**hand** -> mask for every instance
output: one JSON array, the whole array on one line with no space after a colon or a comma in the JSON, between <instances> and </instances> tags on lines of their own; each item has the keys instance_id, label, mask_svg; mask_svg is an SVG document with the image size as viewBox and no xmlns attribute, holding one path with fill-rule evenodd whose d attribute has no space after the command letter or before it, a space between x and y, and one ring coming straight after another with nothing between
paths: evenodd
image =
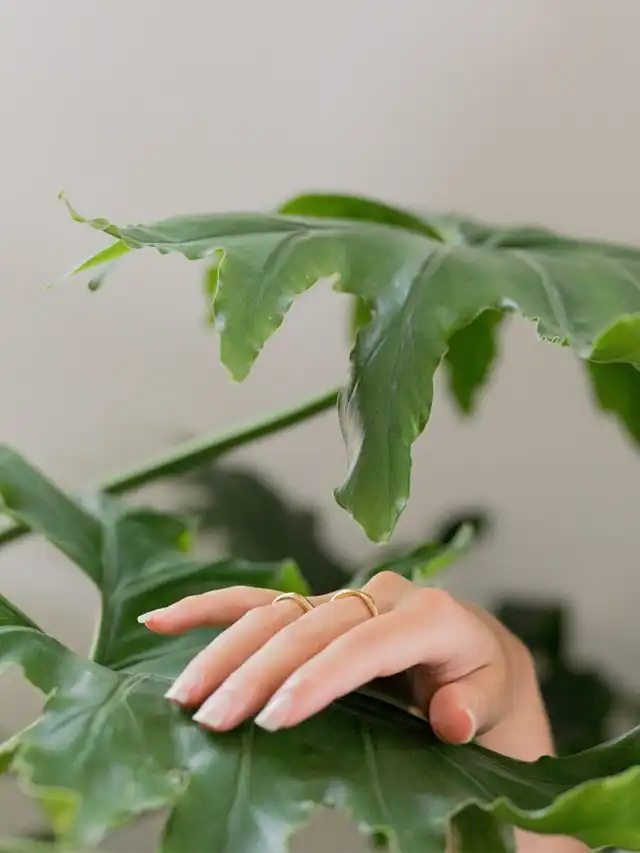
<instances>
[{"instance_id":1,"label":"hand","mask_svg":"<svg viewBox=\"0 0 640 853\"><path fill-rule=\"evenodd\" d=\"M490 615L472 605L459 602L443 590L418 587L393 572L381 572L363 589L374 599L381 615L373 619L363 601L355 596L331 602L330 595L310 599L316 609L306 614L295 600L273 604L277 591L239 586L188 598L140 618L151 631L175 635L202 626L230 626L192 661L166 695L185 707L201 706L194 719L207 727L226 731L258 713L256 723L270 730L296 725L340 697L378 678L404 673L413 704L427 716L436 734L444 741L461 744L475 737L490 746L506 721L534 705L541 709L532 663L526 648ZM552 746L543 711L541 732L531 758Z\"/></svg>"},{"instance_id":2,"label":"hand","mask_svg":"<svg viewBox=\"0 0 640 853\"><path fill-rule=\"evenodd\" d=\"M552 740L531 657L522 643L489 614L474 605L458 601L441 589L418 587L397 574L385 571L375 576L363 589L376 603L380 616L372 617L364 602L356 596L332 601L330 594L309 599L315 608L307 613L292 599L273 603L278 591L247 587L233 587L187 598L139 618L152 632L177 635L200 626L231 626L193 659L168 692L166 697L185 707L200 707L193 719L206 727L224 732L257 714L256 723L269 731L294 726L344 695L376 679L399 676L407 688L409 701L428 718L433 730L444 742L463 743L475 739L487 748L528 761L553 752ZM517 832L519 853L577 853L586 849L573 840L535 836Z\"/></svg>"}]
</instances>

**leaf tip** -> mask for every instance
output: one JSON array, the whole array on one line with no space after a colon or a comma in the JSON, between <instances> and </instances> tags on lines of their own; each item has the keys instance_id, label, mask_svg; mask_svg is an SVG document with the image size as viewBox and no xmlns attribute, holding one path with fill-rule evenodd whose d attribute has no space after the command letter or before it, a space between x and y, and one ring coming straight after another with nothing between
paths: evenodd
<instances>
[{"instance_id":1,"label":"leaf tip","mask_svg":"<svg viewBox=\"0 0 640 853\"><path fill-rule=\"evenodd\" d=\"M376 544L385 545L391 537L397 521L406 503L405 499L401 509L397 513L397 504L395 513L389 516L382 525L373 515L361 510L349 496L347 486L344 484L334 489L333 493L336 503L350 515L361 528L369 540Z\"/></svg>"}]
</instances>

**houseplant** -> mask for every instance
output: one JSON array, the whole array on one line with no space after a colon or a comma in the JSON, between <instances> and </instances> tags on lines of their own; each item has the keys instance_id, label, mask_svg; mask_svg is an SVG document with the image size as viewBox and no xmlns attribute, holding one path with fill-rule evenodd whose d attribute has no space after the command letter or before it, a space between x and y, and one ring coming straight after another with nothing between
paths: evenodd
<instances>
[{"instance_id":1,"label":"houseplant","mask_svg":"<svg viewBox=\"0 0 640 853\"><path fill-rule=\"evenodd\" d=\"M315 802L347 807L363 828L389 838L400 851L444 851L448 833L455 832L461 851L512 849L511 826L575 836L594 847L609 844L640 850L640 730L581 755L523 764L471 746L451 747L437 742L424 722L367 691L351 695L297 728L270 735L249 726L220 737L206 733L162 699L166 685L211 634L204 631L176 639L152 637L136 621L137 615L189 593L242 582L300 591L307 585L294 563L251 565L231 557L212 566L189 556L190 525L185 519L125 506L107 495L183 469L335 406L338 394L334 390L297 408L221 438L202 438L104 484L97 497L71 499L11 448L0 451L0 496L15 524L2 533L5 542L33 529L68 555L102 591L102 617L90 661L82 659L45 634L6 599L0 599L0 662L20 664L27 678L48 696L41 719L6 743L0 754L0 769L15 772L44 809L61 839L82 847L96 844L110 829L151 808L170 807L171 813L161 845L162 851L278 851ZM111 236L111 244L73 271L88 276L93 290L128 253L145 247L203 260L211 318L219 331L221 359L236 379L244 379L266 340L277 330L294 297L323 277L356 299L354 344L348 389L340 395L340 419L350 456L347 478L335 497L375 541L388 540L409 496L410 446L428 423L434 373L444 358L455 400L468 411L489 372L501 319L515 311L537 322L539 337L571 349L583 360L599 404L616 415L633 438L640 440L640 251L630 247L574 240L539 229L498 229L460 218L411 214L366 199L314 194L293 199L277 213L186 216L148 225L118 227L103 219L85 220L70 208L73 217ZM434 552L427 547L393 564L419 580L433 569Z\"/></svg>"}]
</instances>

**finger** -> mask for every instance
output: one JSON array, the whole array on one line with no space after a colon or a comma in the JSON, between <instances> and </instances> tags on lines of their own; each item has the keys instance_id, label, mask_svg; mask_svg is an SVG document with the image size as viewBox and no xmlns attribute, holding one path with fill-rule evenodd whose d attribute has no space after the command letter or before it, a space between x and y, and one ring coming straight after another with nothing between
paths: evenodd
<instances>
[{"instance_id":1,"label":"finger","mask_svg":"<svg viewBox=\"0 0 640 853\"><path fill-rule=\"evenodd\" d=\"M469 613L442 590L418 590L414 589L410 605L403 603L391 612L368 620L335 640L296 672L275 695L255 722L270 730L292 726L321 710L333 701L377 678L389 676L421 664L433 667L436 672L445 672L461 643L466 651L465 670L460 671L461 661L455 663L461 677L489 662L493 646L484 635L483 626L471 617Z\"/></svg>"},{"instance_id":2,"label":"finger","mask_svg":"<svg viewBox=\"0 0 640 853\"><path fill-rule=\"evenodd\" d=\"M164 634L179 634L197 627L218 627L232 624L254 608L271 604L279 593L273 590L253 587L235 586L184 598L167 607L145 613L138 617L138 621L154 632Z\"/></svg>"},{"instance_id":3,"label":"finger","mask_svg":"<svg viewBox=\"0 0 640 853\"><path fill-rule=\"evenodd\" d=\"M216 638L191 661L166 694L166 698L188 707L199 705L228 678L231 673L239 667L270 639L288 625L301 617L305 613L296 601L286 600L249 609L223 633Z\"/></svg>"},{"instance_id":4,"label":"finger","mask_svg":"<svg viewBox=\"0 0 640 853\"><path fill-rule=\"evenodd\" d=\"M350 597L326 603L272 634L264 644L254 643L255 635L250 641L241 635L242 619L238 626L235 641L238 646L225 647L229 656L235 661L244 656L244 661L202 707L193 719L208 727L223 731L232 728L261 709L278 688L297 670L336 639L371 617L361 598ZM379 578L367 586L375 596L376 605L383 612L391 610L410 585L397 575ZM208 667L207 680L215 670L217 683L222 670L228 670L228 662L218 660L221 643L213 643L202 662ZM247 656L246 651L253 642L253 653Z\"/></svg>"}]
</instances>

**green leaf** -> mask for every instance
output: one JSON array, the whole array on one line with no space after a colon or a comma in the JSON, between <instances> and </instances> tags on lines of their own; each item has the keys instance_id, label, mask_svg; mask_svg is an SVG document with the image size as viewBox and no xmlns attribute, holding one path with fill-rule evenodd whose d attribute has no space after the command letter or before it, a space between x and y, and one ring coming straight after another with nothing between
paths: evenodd
<instances>
[{"instance_id":1,"label":"green leaf","mask_svg":"<svg viewBox=\"0 0 640 853\"><path fill-rule=\"evenodd\" d=\"M111 244L101 251L93 255L73 269L69 275L74 275L82 273L89 270L95 270L96 268L106 264L111 264L126 254L131 250L121 241L119 240Z\"/></svg>"},{"instance_id":2,"label":"green leaf","mask_svg":"<svg viewBox=\"0 0 640 853\"><path fill-rule=\"evenodd\" d=\"M603 411L613 413L624 426L633 440L640 445L640 370L629 364L619 363L601 363L588 361L586 365L590 378L594 395L598 404Z\"/></svg>"},{"instance_id":3,"label":"green leaf","mask_svg":"<svg viewBox=\"0 0 640 853\"><path fill-rule=\"evenodd\" d=\"M93 846L111 829L146 811L168 807L170 814L161 848L166 853L256 853L281 853L292 831L306 820L314 804L332 804L348 810L364 831L391 836L399 853L444 853L451 818L466 840L473 829L472 815L461 810L476 804L497 820L476 814L477 831L485 838L499 837L496 821L554 834L570 833L593 846L609 843L640 851L640 823L637 810L640 782L640 728L617 741L574 757L521 763L474 746L451 747L437 741L424 721L364 691L348 696L296 728L271 734L248 724L228 734L210 734L162 696L186 660L211 637L206 633L170 638L153 635L135 621L138 613L192 592L232 583L264 583L274 587L292 567L221 563L210 565L191 560L182 547L184 521L146 510L126 509L110 500L98 503L94 516L102 526L103 562L99 576L103 597L102 622L94 660L85 660L43 633L6 599L0 600L0 666L21 665L27 678L47 696L42 716L11 741L11 769L44 809L61 839L75 846ZM66 517L41 511L38 490L21 496L30 517L48 519L44 533L59 547L62 529L73 539ZM42 493L45 504L56 487L51 484ZM83 553L66 542L66 553Z\"/></svg>"},{"instance_id":4,"label":"green leaf","mask_svg":"<svg viewBox=\"0 0 640 853\"><path fill-rule=\"evenodd\" d=\"M22 522L32 529L51 538L55 545L85 572L92 580L99 582L101 575L101 527L97 520L75 502L55 487L34 467L25 461L17 452L0 444L0 515L4 511L14 520Z\"/></svg>"},{"instance_id":5,"label":"green leaf","mask_svg":"<svg viewBox=\"0 0 640 853\"><path fill-rule=\"evenodd\" d=\"M433 378L453 335L488 310L515 310L536 323L541 338L572 347L582 358L638 364L640 348L640 250L592 241L581 242L536 229L497 229L464 221L427 219L399 211L397 225L378 224L378 209L372 213L369 201L355 200L349 219L324 218L336 208L314 195L305 209L318 212L314 217L270 214L220 214L179 217L148 225L117 227L101 219L88 222L133 248L152 247L163 253L178 252L195 260L223 251L213 292L213 311L221 342L221 359L236 379L244 379L266 341L279 327L294 298L321 279L332 279L339 290L364 300L373 312L370 321L360 329L351 358L351 380L339 410L350 459L346 481L336 492L337 501L358 520L373 540L387 540L407 502L410 486L411 446L429 420L433 394ZM434 229L449 242L435 240L426 232ZM300 198L293 209L301 210Z\"/></svg>"},{"instance_id":6,"label":"green leaf","mask_svg":"<svg viewBox=\"0 0 640 853\"><path fill-rule=\"evenodd\" d=\"M640 370L640 315L630 315L621 317L602 333L597 339L590 355L594 361L603 362L618 362L634 364Z\"/></svg>"},{"instance_id":7,"label":"green leaf","mask_svg":"<svg viewBox=\"0 0 640 853\"><path fill-rule=\"evenodd\" d=\"M370 322L372 318L372 310L370 305L362 298L354 297L349 320L349 340L354 341L360 328Z\"/></svg>"},{"instance_id":8,"label":"green leaf","mask_svg":"<svg viewBox=\"0 0 640 853\"><path fill-rule=\"evenodd\" d=\"M496 335L504 318L504 311L489 310L481 313L469 324L456 331L449 339L447 352L445 357L450 391L462 414L470 414L474 410L478 393L487 381L497 355Z\"/></svg>"},{"instance_id":9,"label":"green leaf","mask_svg":"<svg viewBox=\"0 0 640 853\"><path fill-rule=\"evenodd\" d=\"M424 217L381 203L376 200L341 194L304 194L290 199L280 206L279 213L289 216L300 217L320 217L337 220L351 220L391 226L417 232L437 241L443 242L442 234L437 226Z\"/></svg>"}]
</instances>

